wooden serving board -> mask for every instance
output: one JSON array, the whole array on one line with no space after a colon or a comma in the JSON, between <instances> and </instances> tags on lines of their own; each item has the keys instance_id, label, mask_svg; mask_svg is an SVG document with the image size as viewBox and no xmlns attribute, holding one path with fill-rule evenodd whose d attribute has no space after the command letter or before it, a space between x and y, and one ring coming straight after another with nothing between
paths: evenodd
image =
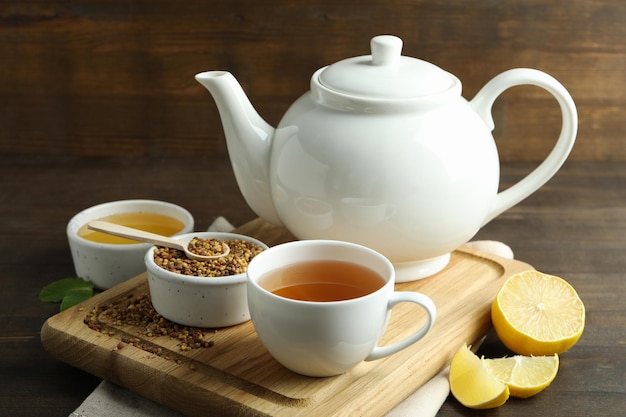
<instances>
[{"instance_id":1,"label":"wooden serving board","mask_svg":"<svg viewBox=\"0 0 626 417\"><path fill-rule=\"evenodd\" d=\"M449 364L454 352L464 343L473 344L490 330L490 305L501 284L511 274L532 268L529 264L463 248L452 253L450 264L439 274L423 280L396 285L396 290L421 292L431 297L438 307L438 317L432 330L420 341L395 355L376 361L362 363L346 374L325 378L315 378L300 376L285 369L270 356L257 337L251 322L217 330L209 335L214 346L181 351L178 341L166 336L145 336L139 328L107 322L108 332L94 331L83 322L94 307L120 302L148 292L146 275L142 274L48 319L42 328L41 337L44 348L61 360L188 415L305 416L382 416ZM414 318L424 314L419 307L406 303L395 307L382 343L387 344L404 337L422 324ZM239 228L237 232L255 237L271 245L295 239L284 230L257 219ZM122 342L130 337L140 341L131 345Z\"/></svg>"}]
</instances>

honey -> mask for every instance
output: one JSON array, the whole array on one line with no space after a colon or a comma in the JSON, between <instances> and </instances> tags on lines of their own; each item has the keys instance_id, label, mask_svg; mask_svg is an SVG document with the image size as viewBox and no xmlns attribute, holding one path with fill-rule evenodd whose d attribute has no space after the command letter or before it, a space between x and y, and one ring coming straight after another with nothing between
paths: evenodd
<instances>
[{"instance_id":1,"label":"honey","mask_svg":"<svg viewBox=\"0 0 626 417\"><path fill-rule=\"evenodd\" d=\"M183 230L184 223L173 217L161 214L148 212L126 212L107 216L97 220L105 221L165 236L171 236ZM141 242L88 229L87 225L83 225L78 231L78 235L84 239L99 243L114 244L135 244Z\"/></svg>"}]
</instances>

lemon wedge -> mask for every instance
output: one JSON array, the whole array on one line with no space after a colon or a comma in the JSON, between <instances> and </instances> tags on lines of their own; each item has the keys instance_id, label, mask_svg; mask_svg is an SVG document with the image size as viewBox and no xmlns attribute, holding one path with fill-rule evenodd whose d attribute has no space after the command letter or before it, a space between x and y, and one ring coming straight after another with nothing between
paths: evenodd
<instances>
[{"instance_id":1,"label":"lemon wedge","mask_svg":"<svg viewBox=\"0 0 626 417\"><path fill-rule=\"evenodd\" d=\"M456 399L462 404L467 407L475 409L483 409L499 407L505 403L509 397L509 387L492 374L481 359L472 352L466 343L458 349L453 358L450 367L449 379L451 392Z\"/></svg>"},{"instance_id":2,"label":"lemon wedge","mask_svg":"<svg viewBox=\"0 0 626 417\"><path fill-rule=\"evenodd\" d=\"M525 356L519 355L508 357L493 359L482 359L484 364L494 376L508 386L511 396L519 398L527 398L535 395L547 388L555 378L557 374L559 366L559 358L557 354L550 356Z\"/></svg>"}]
</instances>

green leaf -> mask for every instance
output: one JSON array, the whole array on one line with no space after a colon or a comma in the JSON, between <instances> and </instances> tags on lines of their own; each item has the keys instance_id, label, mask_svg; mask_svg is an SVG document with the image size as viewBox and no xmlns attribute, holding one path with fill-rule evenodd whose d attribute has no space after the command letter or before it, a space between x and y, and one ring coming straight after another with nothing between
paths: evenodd
<instances>
[{"instance_id":1,"label":"green leaf","mask_svg":"<svg viewBox=\"0 0 626 417\"><path fill-rule=\"evenodd\" d=\"M75 292L82 294L83 298L88 291L89 296L93 295L93 284L80 278L66 278L53 282L42 289L39 295L39 300L46 302L60 302L67 296Z\"/></svg>"},{"instance_id":2,"label":"green leaf","mask_svg":"<svg viewBox=\"0 0 626 417\"><path fill-rule=\"evenodd\" d=\"M60 307L60 312L68 308L78 304L88 299L93 296L93 288L76 288L70 292L62 299Z\"/></svg>"}]
</instances>

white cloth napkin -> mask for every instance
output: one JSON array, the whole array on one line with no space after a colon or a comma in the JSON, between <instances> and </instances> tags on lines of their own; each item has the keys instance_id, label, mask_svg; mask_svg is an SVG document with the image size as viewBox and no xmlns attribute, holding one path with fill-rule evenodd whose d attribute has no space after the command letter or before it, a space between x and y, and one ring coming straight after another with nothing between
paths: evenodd
<instances>
[{"instance_id":1,"label":"white cloth napkin","mask_svg":"<svg viewBox=\"0 0 626 417\"><path fill-rule=\"evenodd\" d=\"M115 416L132 417L180 417L184 415L131 392L124 388L103 380L98 386L69 417L111 417ZM448 368L446 368L417 390L410 396L388 413L385 417L435 417L449 394ZM513 259L513 253L510 247L501 242L491 241L474 241L466 244L476 249L493 253L502 257ZM223 217L217 217L207 231L224 232L229 232L236 228Z\"/></svg>"}]
</instances>

